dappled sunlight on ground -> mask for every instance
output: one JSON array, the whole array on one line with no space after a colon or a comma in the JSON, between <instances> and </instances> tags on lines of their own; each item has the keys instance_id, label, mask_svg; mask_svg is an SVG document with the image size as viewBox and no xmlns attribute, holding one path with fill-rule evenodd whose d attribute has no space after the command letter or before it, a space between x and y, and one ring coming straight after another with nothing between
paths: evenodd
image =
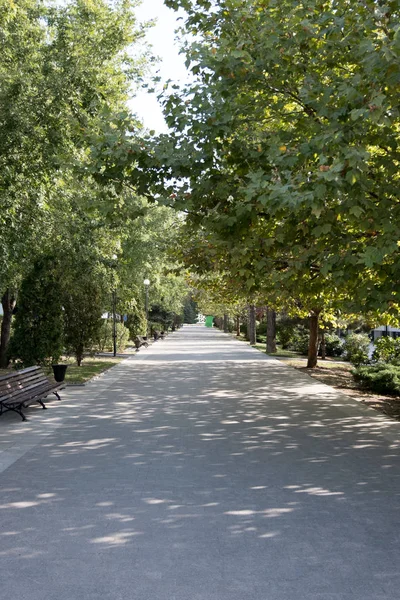
<instances>
[{"instance_id":1,"label":"dappled sunlight on ground","mask_svg":"<svg viewBox=\"0 0 400 600\"><path fill-rule=\"evenodd\" d=\"M79 597L77 583L68 580L68 573L78 582L87 576L84 569L95 569L96 577L89 577L91 597L113 598L218 600L340 598L371 600L396 597L397 573L381 565L399 551L399 539L393 524L397 521L400 486L397 424L349 401L331 389L290 368L214 331L188 328L113 369L112 378L67 393L61 426L49 433L44 427L43 441L0 476L2 486L0 508L0 556L6 566L18 561L22 579L49 561L60 574L59 581L51 577L53 598L64 588L68 597ZM5 567L3 572L17 599L30 585L11 581ZM33 585L29 599L39 598L40 585ZM34 408L35 420L24 429L36 428L41 416ZM57 406L46 419L57 421ZM363 586L366 572L370 587ZM134 580L135 596L130 591Z\"/></svg>"}]
</instances>

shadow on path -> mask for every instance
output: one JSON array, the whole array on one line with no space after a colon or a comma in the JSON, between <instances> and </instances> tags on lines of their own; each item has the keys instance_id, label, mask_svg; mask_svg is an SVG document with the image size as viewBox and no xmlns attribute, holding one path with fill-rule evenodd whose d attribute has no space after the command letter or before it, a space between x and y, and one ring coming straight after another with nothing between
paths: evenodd
<instances>
[{"instance_id":1,"label":"shadow on path","mask_svg":"<svg viewBox=\"0 0 400 600\"><path fill-rule=\"evenodd\" d=\"M145 353L113 369L113 383L108 385L106 377L95 398L88 396L88 389L74 392L71 414L62 426L0 476L0 553L3 590L13 599L71 598L161 600L274 600L343 599L374 600L398 598L399 576L395 559L399 550L398 522L400 485L395 424L350 402L335 391L217 332L189 327Z\"/></svg>"}]
</instances>

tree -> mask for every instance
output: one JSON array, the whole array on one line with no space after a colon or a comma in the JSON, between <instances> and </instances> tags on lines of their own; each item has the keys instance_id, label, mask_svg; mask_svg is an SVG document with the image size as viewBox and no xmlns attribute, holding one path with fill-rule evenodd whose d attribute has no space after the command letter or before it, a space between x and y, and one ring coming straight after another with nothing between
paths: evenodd
<instances>
[{"instance_id":1,"label":"tree","mask_svg":"<svg viewBox=\"0 0 400 600\"><path fill-rule=\"evenodd\" d=\"M193 324L197 322L198 313L198 309L197 304L193 298L191 293L186 299L183 312L184 318L184 323L189 324Z\"/></svg>"},{"instance_id":2,"label":"tree","mask_svg":"<svg viewBox=\"0 0 400 600\"><path fill-rule=\"evenodd\" d=\"M399 115L396 90L399 74L398 4L367 2L350 8L348 1L299 4L290 0L277 4L248 1L187 2L170 0L167 5L187 10L186 30L196 39L188 49L188 61L196 80L185 89L169 96L165 103L168 122L175 131L172 147L176 149L170 173L182 173L192 164L187 187L176 191L175 205L187 208L194 223L200 223L223 236L230 230L241 236L238 248L250 255L255 245L254 226L260 231L259 246L248 268L250 283L254 284L254 269L274 274L273 288L298 310L310 314L311 326L309 366L315 366L318 319L324 310L373 311L386 314L386 319L399 319L399 283L397 235L392 225L399 219L398 176Z\"/></svg>"},{"instance_id":3,"label":"tree","mask_svg":"<svg viewBox=\"0 0 400 600\"><path fill-rule=\"evenodd\" d=\"M0 7L0 18L2 62L0 66L0 182L2 211L0 217L0 250L3 258L0 267L1 295L4 312L1 337L0 366L5 366L13 306L22 280L38 256L43 253L43 241L59 235L59 224L56 206L61 195L67 207L69 199L64 192L65 179L70 182L74 172L75 188L78 182L86 187L91 176L87 166L87 158L92 136L101 129L104 121L115 122L127 113L126 104L132 81L139 82L144 68L144 58L139 55L127 54L128 45L138 42L144 30L137 25L133 10L135 3L125 2L109 3L105 1L76 0L65 5L49 6L39 0L22 0L18 3L2 0ZM107 191L97 195L96 202L105 214L113 212L117 202L108 185ZM138 127L137 121L129 116L129 127Z\"/></svg>"},{"instance_id":4,"label":"tree","mask_svg":"<svg viewBox=\"0 0 400 600\"><path fill-rule=\"evenodd\" d=\"M67 353L73 354L77 361L78 366L80 366L84 357L84 352L91 348L94 344L99 335L100 330L102 326L102 315L104 303L104 291L96 278L84 271L81 275L80 279L75 279L74 284L67 287L64 292L65 324L65 341Z\"/></svg>"},{"instance_id":5,"label":"tree","mask_svg":"<svg viewBox=\"0 0 400 600\"><path fill-rule=\"evenodd\" d=\"M10 351L11 358L18 361L25 367L38 364L57 363L63 351L63 338L64 328L59 265L56 258L49 256L45 256L36 261L31 271L22 282Z\"/></svg>"}]
</instances>

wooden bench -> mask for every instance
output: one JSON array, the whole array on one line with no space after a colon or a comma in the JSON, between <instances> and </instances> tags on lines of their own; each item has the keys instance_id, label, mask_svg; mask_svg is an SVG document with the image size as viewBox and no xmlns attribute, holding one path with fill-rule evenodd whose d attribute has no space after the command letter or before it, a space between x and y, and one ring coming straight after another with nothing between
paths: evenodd
<instances>
[{"instance_id":1,"label":"wooden bench","mask_svg":"<svg viewBox=\"0 0 400 600\"><path fill-rule=\"evenodd\" d=\"M141 346L145 346L147 348L149 345L148 341L144 339L140 336L136 336L134 343L137 351L139 351L139 350Z\"/></svg>"},{"instance_id":2,"label":"wooden bench","mask_svg":"<svg viewBox=\"0 0 400 600\"><path fill-rule=\"evenodd\" d=\"M34 366L0 377L0 417L4 412L13 411L17 413L21 416L23 421L27 420L21 410L34 402L38 402L44 410L46 407L42 401L51 393L55 394L60 401L61 399L57 392L64 384L51 382L45 375L40 366Z\"/></svg>"}]
</instances>

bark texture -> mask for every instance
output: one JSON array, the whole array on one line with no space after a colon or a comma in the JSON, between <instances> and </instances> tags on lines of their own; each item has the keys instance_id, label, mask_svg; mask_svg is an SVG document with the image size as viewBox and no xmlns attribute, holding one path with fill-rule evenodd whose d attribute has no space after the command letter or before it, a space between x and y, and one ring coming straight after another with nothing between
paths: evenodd
<instances>
[{"instance_id":1,"label":"bark texture","mask_svg":"<svg viewBox=\"0 0 400 600\"><path fill-rule=\"evenodd\" d=\"M318 337L319 323L319 312L314 311L310 318L310 335L308 353L308 359L307 368L315 368L317 365L318 343L319 341Z\"/></svg>"},{"instance_id":2,"label":"bark texture","mask_svg":"<svg viewBox=\"0 0 400 600\"><path fill-rule=\"evenodd\" d=\"M268 307L267 310L267 327L266 350L267 353L275 353L277 349L276 346L276 312Z\"/></svg>"},{"instance_id":3,"label":"bark texture","mask_svg":"<svg viewBox=\"0 0 400 600\"><path fill-rule=\"evenodd\" d=\"M321 358L322 360L326 360L326 347L325 334L325 330L322 330L321 333L321 337L320 350Z\"/></svg>"},{"instance_id":4,"label":"bark texture","mask_svg":"<svg viewBox=\"0 0 400 600\"><path fill-rule=\"evenodd\" d=\"M249 305L249 309L248 330L248 338L250 342L251 346L256 344L256 309L255 305Z\"/></svg>"},{"instance_id":5,"label":"bark texture","mask_svg":"<svg viewBox=\"0 0 400 600\"><path fill-rule=\"evenodd\" d=\"M8 365L8 346L10 338L12 317L16 302L15 298L11 291L8 289L4 294L1 300L3 311L3 316L1 328L0 343L0 368L6 368Z\"/></svg>"}]
</instances>

